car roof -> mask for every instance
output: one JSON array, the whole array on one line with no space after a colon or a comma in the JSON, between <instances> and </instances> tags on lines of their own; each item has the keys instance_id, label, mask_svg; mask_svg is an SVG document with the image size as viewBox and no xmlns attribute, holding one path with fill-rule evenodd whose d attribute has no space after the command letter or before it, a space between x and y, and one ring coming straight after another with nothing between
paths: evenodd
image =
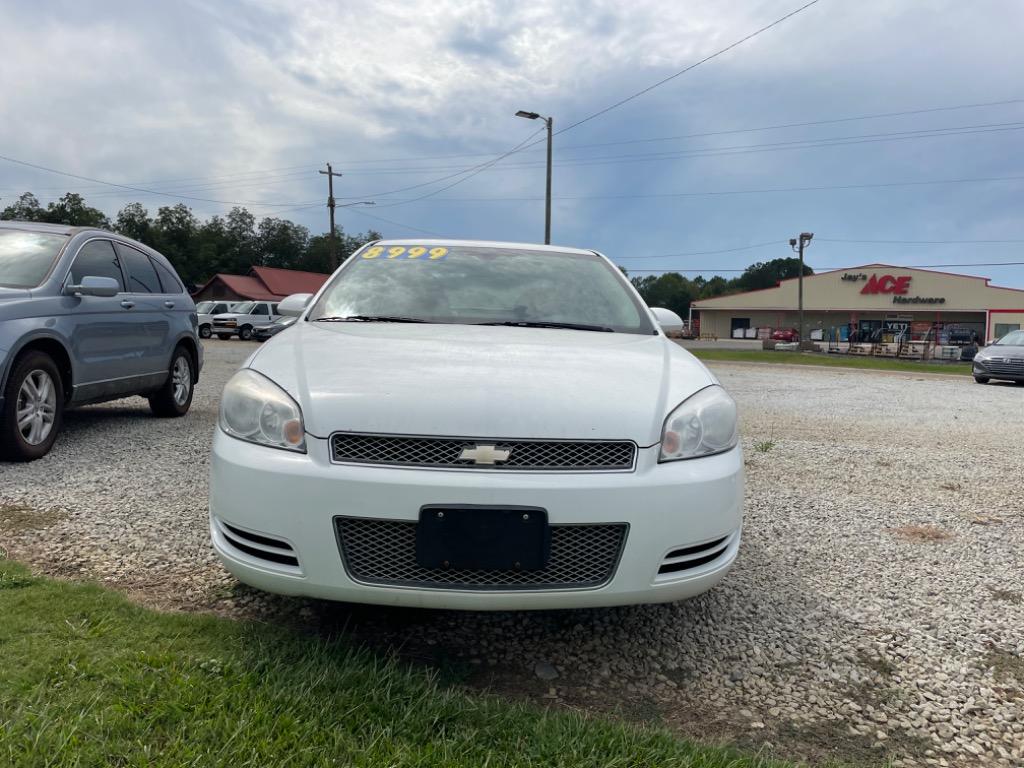
<instances>
[{"instance_id":1,"label":"car roof","mask_svg":"<svg viewBox=\"0 0 1024 768\"><path fill-rule=\"evenodd\" d=\"M0 221L0 228L40 232L54 234L73 235L83 231L87 231L97 229L93 227L79 227L62 224L57 224L12 220Z\"/></svg>"},{"instance_id":2,"label":"car roof","mask_svg":"<svg viewBox=\"0 0 1024 768\"><path fill-rule=\"evenodd\" d=\"M589 249L583 249L561 246L537 244L536 243L474 240L446 239L404 239L390 239L375 241L373 245L432 246L443 246L490 247L512 249L555 252L594 255L596 251Z\"/></svg>"}]
</instances>

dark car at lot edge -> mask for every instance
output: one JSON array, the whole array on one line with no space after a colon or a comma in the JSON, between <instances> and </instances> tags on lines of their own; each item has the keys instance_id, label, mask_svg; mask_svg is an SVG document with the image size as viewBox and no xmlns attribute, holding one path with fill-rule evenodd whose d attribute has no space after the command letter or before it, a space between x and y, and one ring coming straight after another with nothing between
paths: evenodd
<instances>
[{"instance_id":1,"label":"dark car at lot edge","mask_svg":"<svg viewBox=\"0 0 1024 768\"><path fill-rule=\"evenodd\" d=\"M25 461L39 458L49 451L60 432L65 408L138 395L148 398L152 412L159 417L182 417L189 409L203 359L194 304L171 264L160 253L131 239L100 229L10 221L0 222L0 458Z\"/></svg>"},{"instance_id":2,"label":"dark car at lot edge","mask_svg":"<svg viewBox=\"0 0 1024 768\"><path fill-rule=\"evenodd\" d=\"M1024 383L1024 330L1014 330L978 351L974 356L972 362L972 372L977 383L985 384L993 379L1011 381L1020 384Z\"/></svg>"}]
</instances>

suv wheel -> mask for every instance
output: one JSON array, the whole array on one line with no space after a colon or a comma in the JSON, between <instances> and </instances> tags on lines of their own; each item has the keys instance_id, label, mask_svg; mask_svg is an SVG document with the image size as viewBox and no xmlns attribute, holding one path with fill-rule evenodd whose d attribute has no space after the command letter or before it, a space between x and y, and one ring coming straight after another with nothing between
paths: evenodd
<instances>
[{"instance_id":1,"label":"suv wheel","mask_svg":"<svg viewBox=\"0 0 1024 768\"><path fill-rule=\"evenodd\" d=\"M0 453L4 458L17 461L30 461L40 458L49 452L61 428L64 404L63 384L57 367L50 355L37 351L31 351L16 362L7 383L0 430Z\"/></svg>"},{"instance_id":2,"label":"suv wheel","mask_svg":"<svg viewBox=\"0 0 1024 768\"><path fill-rule=\"evenodd\" d=\"M240 339L245 340L250 340L253 336L253 328L248 325L243 325L239 331L239 335Z\"/></svg>"},{"instance_id":3,"label":"suv wheel","mask_svg":"<svg viewBox=\"0 0 1024 768\"><path fill-rule=\"evenodd\" d=\"M202 339L209 339L212 335L212 330L210 324L204 324L199 327L198 331L199 335Z\"/></svg>"},{"instance_id":4,"label":"suv wheel","mask_svg":"<svg viewBox=\"0 0 1024 768\"><path fill-rule=\"evenodd\" d=\"M151 410L157 417L177 417L184 416L190 408L194 390L193 363L191 354L183 347L179 346L175 351L171 363L168 378L164 385L154 394L148 398Z\"/></svg>"}]
</instances>

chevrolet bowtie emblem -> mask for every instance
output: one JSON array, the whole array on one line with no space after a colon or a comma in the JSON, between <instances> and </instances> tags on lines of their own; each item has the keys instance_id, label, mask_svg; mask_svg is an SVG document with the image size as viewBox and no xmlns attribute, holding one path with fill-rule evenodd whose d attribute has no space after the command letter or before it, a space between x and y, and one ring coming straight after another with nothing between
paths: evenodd
<instances>
[{"instance_id":1,"label":"chevrolet bowtie emblem","mask_svg":"<svg viewBox=\"0 0 1024 768\"><path fill-rule=\"evenodd\" d=\"M472 447L463 448L460 455L460 460L466 460L471 461L476 464L492 465L500 461L507 461L512 451L505 449L499 449L493 444L477 444Z\"/></svg>"}]
</instances>

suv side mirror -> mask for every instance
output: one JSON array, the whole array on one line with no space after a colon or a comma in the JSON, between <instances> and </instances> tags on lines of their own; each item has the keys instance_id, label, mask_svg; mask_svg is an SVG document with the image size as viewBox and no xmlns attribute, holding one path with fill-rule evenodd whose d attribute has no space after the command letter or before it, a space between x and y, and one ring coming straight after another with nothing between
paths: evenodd
<instances>
[{"instance_id":1,"label":"suv side mirror","mask_svg":"<svg viewBox=\"0 0 1024 768\"><path fill-rule=\"evenodd\" d=\"M298 317L304 312L313 296L311 293L299 293L290 295L285 298L278 303L278 314L286 316Z\"/></svg>"},{"instance_id":2,"label":"suv side mirror","mask_svg":"<svg viewBox=\"0 0 1024 768\"><path fill-rule=\"evenodd\" d=\"M69 285L65 287L64 293L69 295L80 296L113 297L117 295L121 289L119 282L114 278L98 276L83 276L79 285Z\"/></svg>"},{"instance_id":3,"label":"suv side mirror","mask_svg":"<svg viewBox=\"0 0 1024 768\"><path fill-rule=\"evenodd\" d=\"M674 312L666 308L654 307L651 311L659 325L664 332L682 330L684 324L681 318Z\"/></svg>"}]
</instances>

